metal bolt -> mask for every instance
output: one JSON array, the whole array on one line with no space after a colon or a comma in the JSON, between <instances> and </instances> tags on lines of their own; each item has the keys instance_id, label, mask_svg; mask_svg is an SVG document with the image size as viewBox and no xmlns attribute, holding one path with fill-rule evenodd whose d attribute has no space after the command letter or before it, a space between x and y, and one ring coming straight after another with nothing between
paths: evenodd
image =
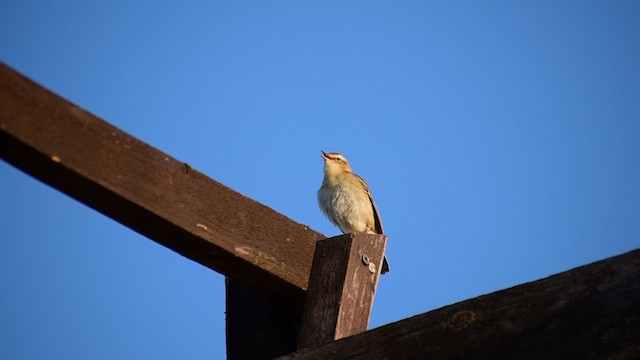
<instances>
[{"instance_id":1,"label":"metal bolt","mask_svg":"<svg viewBox=\"0 0 640 360\"><path fill-rule=\"evenodd\" d=\"M369 265L371 262L369 257L365 254L363 254L362 257L362 261L364 265Z\"/></svg>"}]
</instances>

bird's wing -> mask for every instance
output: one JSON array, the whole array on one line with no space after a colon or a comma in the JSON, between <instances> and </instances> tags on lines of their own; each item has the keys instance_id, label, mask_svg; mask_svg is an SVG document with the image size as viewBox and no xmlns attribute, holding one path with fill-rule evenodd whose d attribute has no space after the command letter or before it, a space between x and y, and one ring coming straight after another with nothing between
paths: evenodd
<instances>
[{"instance_id":1,"label":"bird's wing","mask_svg":"<svg viewBox=\"0 0 640 360\"><path fill-rule=\"evenodd\" d=\"M363 178L356 174L352 174L358 179L367 195L369 199L372 206L374 218L374 224L376 233L380 234L384 233L382 224L378 209L376 205L369 187Z\"/></svg>"}]
</instances>

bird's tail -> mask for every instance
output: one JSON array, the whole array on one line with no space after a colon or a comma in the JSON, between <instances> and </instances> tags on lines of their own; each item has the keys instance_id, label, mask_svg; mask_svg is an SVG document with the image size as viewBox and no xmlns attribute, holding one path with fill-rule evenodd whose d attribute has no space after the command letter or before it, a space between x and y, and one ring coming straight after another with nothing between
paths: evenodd
<instances>
[{"instance_id":1,"label":"bird's tail","mask_svg":"<svg viewBox=\"0 0 640 360\"><path fill-rule=\"evenodd\" d=\"M390 269L386 256L385 256L383 260L382 268L381 270L381 274L384 274L390 271Z\"/></svg>"}]
</instances>

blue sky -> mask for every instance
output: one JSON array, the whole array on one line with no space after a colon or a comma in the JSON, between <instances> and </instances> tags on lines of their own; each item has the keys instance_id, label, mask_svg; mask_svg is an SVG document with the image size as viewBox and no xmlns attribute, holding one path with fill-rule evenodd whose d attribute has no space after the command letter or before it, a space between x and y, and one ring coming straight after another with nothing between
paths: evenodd
<instances>
[{"instance_id":1,"label":"blue sky","mask_svg":"<svg viewBox=\"0 0 640 360\"><path fill-rule=\"evenodd\" d=\"M491 2L452 1L426 2L307 2L121 1L99 2L74 1L44 2L7 0L0 3L0 59L37 82L136 137L242 193L330 237L340 233L322 215L315 202L322 175L321 150L342 152L371 187L389 238L387 253L393 271L381 279L370 325L376 327L463 300L536 279L640 247L640 5L637 1ZM0 161L0 358L23 359L113 358L208 359L224 357L224 277L176 254Z\"/></svg>"}]
</instances>

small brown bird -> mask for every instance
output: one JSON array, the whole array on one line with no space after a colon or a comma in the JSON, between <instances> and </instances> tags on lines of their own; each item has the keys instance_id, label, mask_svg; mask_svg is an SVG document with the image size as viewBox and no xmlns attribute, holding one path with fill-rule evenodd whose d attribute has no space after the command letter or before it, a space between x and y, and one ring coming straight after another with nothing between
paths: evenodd
<instances>
[{"instance_id":1,"label":"small brown bird","mask_svg":"<svg viewBox=\"0 0 640 360\"><path fill-rule=\"evenodd\" d=\"M376 206L369 188L365 181L359 176L353 173L347 160L341 153L326 153L322 150L322 157L324 161L324 176L322 185L318 191L318 203L325 216L344 233L358 233L383 234L383 229L378 210ZM389 271L389 266L385 255L380 273L384 274Z\"/></svg>"}]
</instances>

